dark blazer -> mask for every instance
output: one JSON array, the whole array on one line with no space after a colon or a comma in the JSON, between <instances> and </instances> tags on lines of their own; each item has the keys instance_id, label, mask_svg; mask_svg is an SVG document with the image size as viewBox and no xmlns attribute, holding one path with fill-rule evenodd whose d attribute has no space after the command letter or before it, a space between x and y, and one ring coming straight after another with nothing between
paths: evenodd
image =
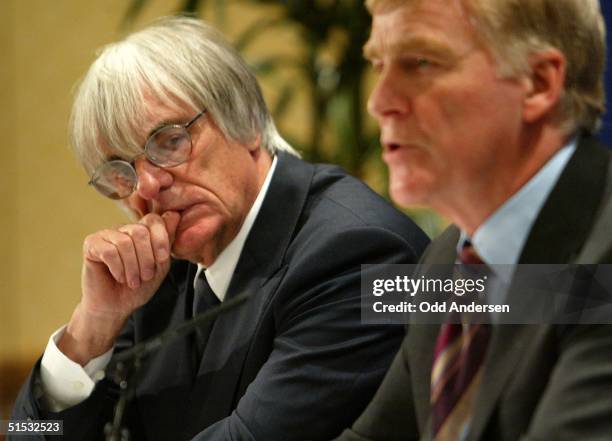
<instances>
[{"instance_id":1,"label":"dark blazer","mask_svg":"<svg viewBox=\"0 0 612 441\"><path fill-rule=\"evenodd\" d=\"M360 264L365 263L415 263L429 241L416 225L365 186L336 167L309 164L287 154L280 154L277 167L259 214L245 244L227 293L227 300L243 292L256 293L251 300L216 320L201 360L194 360L193 339L187 338L174 342L151 356L143 366L136 398L129 410L129 425L134 439L159 440L235 440L286 441L299 439L322 440L336 436L357 417L372 397L403 337L402 327L363 326L360 317ZM185 261L174 261L169 275L151 301L133 315L117 346L118 350L156 335L185 321L191 314L195 266ZM110 419L117 392L107 379L99 382L92 395L85 402L59 413L44 412L35 395L36 369L24 387L15 406L14 417L64 419L65 440L102 439L102 426Z\"/></svg>"},{"instance_id":2,"label":"dark blazer","mask_svg":"<svg viewBox=\"0 0 612 441\"><path fill-rule=\"evenodd\" d=\"M612 327L608 325L575 326L547 325L499 325L493 327L493 333L486 359L468 441L545 441L612 440ZM610 153L592 139L584 139L566 167L530 232L518 263L611 263L612 231L608 228L612 223ZM347 430L337 439L343 441L431 440L430 399L430 377L439 325L413 325L375 397L351 430ZM422 258L423 263L455 263L459 230L452 226L432 243Z\"/></svg>"}]
</instances>

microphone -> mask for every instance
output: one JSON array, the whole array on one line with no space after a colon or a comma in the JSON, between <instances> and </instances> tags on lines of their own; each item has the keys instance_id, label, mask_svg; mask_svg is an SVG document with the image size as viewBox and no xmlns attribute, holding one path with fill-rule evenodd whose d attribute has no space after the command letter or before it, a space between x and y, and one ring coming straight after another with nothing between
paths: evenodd
<instances>
[{"instance_id":1,"label":"microphone","mask_svg":"<svg viewBox=\"0 0 612 441\"><path fill-rule=\"evenodd\" d=\"M244 293L235 297L225 300L219 305L172 329L166 331L148 340L138 343L133 347L114 355L104 371L105 376L109 378L119 386L120 392L119 400L116 405L112 421L108 422L104 428L106 441L129 441L130 435L128 429L122 427L124 414L128 403L133 397L135 393L135 381L144 357L170 342L193 332L199 327L213 321L219 316L235 308L246 301L251 297L251 293Z\"/></svg>"},{"instance_id":2,"label":"microphone","mask_svg":"<svg viewBox=\"0 0 612 441\"><path fill-rule=\"evenodd\" d=\"M251 293L244 293L226 300L217 306L172 329L167 330L163 333L137 344L131 348L114 355L111 359L105 370L105 375L122 368L121 365L134 360L141 359L170 342L193 332L199 327L213 321L219 316L235 308L246 301L251 297Z\"/></svg>"}]
</instances>

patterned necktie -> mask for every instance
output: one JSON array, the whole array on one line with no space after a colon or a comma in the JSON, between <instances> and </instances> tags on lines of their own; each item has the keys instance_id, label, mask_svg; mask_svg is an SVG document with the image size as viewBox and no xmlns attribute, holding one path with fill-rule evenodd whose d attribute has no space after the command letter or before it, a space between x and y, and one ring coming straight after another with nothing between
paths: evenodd
<instances>
[{"instance_id":1,"label":"patterned necktie","mask_svg":"<svg viewBox=\"0 0 612 441\"><path fill-rule=\"evenodd\" d=\"M195 317L220 304L220 301L213 291L208 282L204 271L200 271L198 276L195 281L194 288L193 315ZM197 352L196 359L198 364L202 356L212 329L214 322L202 325L196 329L196 348Z\"/></svg>"},{"instance_id":2,"label":"patterned necktie","mask_svg":"<svg viewBox=\"0 0 612 441\"><path fill-rule=\"evenodd\" d=\"M474 406L475 396L479 386L482 372L482 367L491 333L491 326L487 324L461 324L445 323L441 327L436 343L431 378L432 433L434 441L459 441L465 439L469 428ZM483 264L482 260L476 253L471 243L466 242L459 256L461 264Z\"/></svg>"}]
</instances>

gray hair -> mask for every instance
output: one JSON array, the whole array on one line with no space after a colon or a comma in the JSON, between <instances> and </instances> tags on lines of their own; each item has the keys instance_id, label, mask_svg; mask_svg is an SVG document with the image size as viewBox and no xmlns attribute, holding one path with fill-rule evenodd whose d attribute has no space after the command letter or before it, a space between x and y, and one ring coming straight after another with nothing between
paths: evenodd
<instances>
[{"instance_id":1,"label":"gray hair","mask_svg":"<svg viewBox=\"0 0 612 441\"><path fill-rule=\"evenodd\" d=\"M109 151L122 158L131 158L143 151L136 136L147 115L145 96L151 96L179 110L189 106L196 112L205 108L225 137L243 144L252 141L260 134L262 146L272 154L278 151L285 151L297 155L296 151L280 136L269 112L255 76L239 55L214 28L197 19L182 17L162 18L148 27L102 49L78 88L73 106L70 124L72 145L79 159L89 174L104 160Z\"/></svg>"}]
</instances>

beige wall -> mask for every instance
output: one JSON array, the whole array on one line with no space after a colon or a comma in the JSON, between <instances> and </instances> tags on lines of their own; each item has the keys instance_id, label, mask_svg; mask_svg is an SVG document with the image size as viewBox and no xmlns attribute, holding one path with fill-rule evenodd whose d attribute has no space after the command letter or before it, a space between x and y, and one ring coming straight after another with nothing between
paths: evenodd
<instances>
[{"instance_id":1,"label":"beige wall","mask_svg":"<svg viewBox=\"0 0 612 441\"><path fill-rule=\"evenodd\" d=\"M50 333L67 320L80 295L79 281L81 260L81 242L86 235L100 228L121 223L124 217L114 204L100 197L86 185L87 178L68 149L67 126L73 87L93 59L95 49L121 36L119 26L128 2L124 0L60 0L52 2L45 0L1 0L0 5L0 123L3 135L0 150L0 188L3 204L0 219L1 248L0 261L0 361L31 359L42 351ZM227 20L226 32L233 37L261 12L232 4L228 11L228 17L241 17ZM151 0L134 26L138 27L158 16L172 13L181 1ZM284 47L295 47L291 35L276 36L276 41L282 41ZM270 40L257 40L254 50L269 51ZM268 100L274 101L274 86L263 87ZM305 111L296 109L292 114L303 122Z\"/></svg>"},{"instance_id":2,"label":"beige wall","mask_svg":"<svg viewBox=\"0 0 612 441\"><path fill-rule=\"evenodd\" d=\"M10 169L13 175L14 211L11 255L15 256L8 268L14 280L6 313L11 314L13 333L7 346L9 354L24 358L41 351L50 332L66 320L79 296L80 243L85 233L101 225L118 222L120 218L110 204L96 199L84 183L86 179L67 147L66 124L69 112L72 86L92 59L92 49L117 36L119 2L91 2L69 1L50 2L43 0L25 2L14 0L13 23L14 52L12 63L14 75L12 86L15 103L13 109L4 107L2 118L13 119L14 130L12 147L16 154Z\"/></svg>"},{"instance_id":3,"label":"beige wall","mask_svg":"<svg viewBox=\"0 0 612 441\"><path fill-rule=\"evenodd\" d=\"M0 177L4 213L0 218L2 241L0 289L0 359L29 358L41 352L50 333L67 320L79 296L80 253L82 240L85 235L103 226L114 225L122 221L122 215L114 205L98 197L86 184L87 179L68 148L66 127L70 108L72 87L93 59L95 48L119 37L119 24L127 1L37 0L33 1L3 0L0 7L1 99L0 122L4 136L1 148ZM175 2L155 2L146 10L143 18L171 12Z\"/></svg>"},{"instance_id":4,"label":"beige wall","mask_svg":"<svg viewBox=\"0 0 612 441\"><path fill-rule=\"evenodd\" d=\"M16 288L16 281L13 264L17 247L15 239L16 215L16 203L17 199L15 182L16 178L16 152L14 148L16 139L14 114L16 102L14 87L15 78L13 62L14 56L14 5L12 0L0 1L0 133L4 134L0 148L0 197L3 202L2 211L0 218L0 361L14 350L10 337L16 326L15 315L15 303L10 300Z\"/></svg>"}]
</instances>

